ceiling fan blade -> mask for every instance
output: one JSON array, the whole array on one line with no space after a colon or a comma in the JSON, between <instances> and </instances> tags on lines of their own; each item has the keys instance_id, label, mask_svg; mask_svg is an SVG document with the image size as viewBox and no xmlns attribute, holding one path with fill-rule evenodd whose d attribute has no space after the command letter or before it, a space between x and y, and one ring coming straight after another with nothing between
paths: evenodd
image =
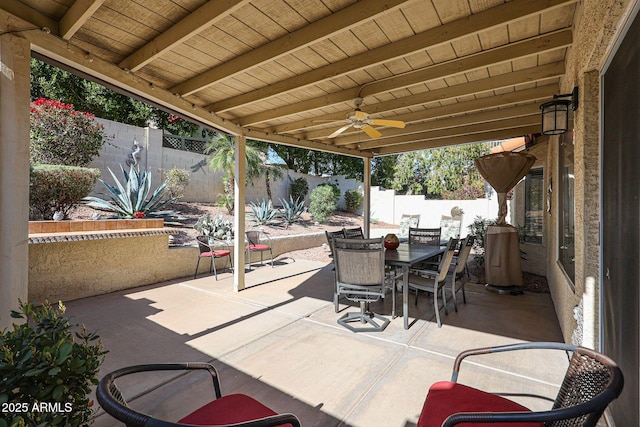
<instances>
[{"instance_id":1,"label":"ceiling fan blade","mask_svg":"<svg viewBox=\"0 0 640 427\"><path fill-rule=\"evenodd\" d=\"M328 138L334 138L352 126L352 124L348 124L338 129L328 136Z\"/></svg>"},{"instance_id":2,"label":"ceiling fan blade","mask_svg":"<svg viewBox=\"0 0 640 427\"><path fill-rule=\"evenodd\" d=\"M362 128L363 131L371 138L378 138L383 135L378 131L372 127L368 125L364 125Z\"/></svg>"},{"instance_id":3,"label":"ceiling fan blade","mask_svg":"<svg viewBox=\"0 0 640 427\"><path fill-rule=\"evenodd\" d=\"M375 125L380 126L386 126L398 128L404 128L406 124L402 121L393 120L379 119L371 119L370 122Z\"/></svg>"}]
</instances>

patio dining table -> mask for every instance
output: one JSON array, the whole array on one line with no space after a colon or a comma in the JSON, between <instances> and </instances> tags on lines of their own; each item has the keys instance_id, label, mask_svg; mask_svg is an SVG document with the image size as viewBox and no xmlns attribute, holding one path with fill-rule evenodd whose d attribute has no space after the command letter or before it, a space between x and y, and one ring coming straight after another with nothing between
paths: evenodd
<instances>
[{"instance_id":1,"label":"patio dining table","mask_svg":"<svg viewBox=\"0 0 640 427\"><path fill-rule=\"evenodd\" d=\"M439 246L401 243L397 249L393 250L386 249L385 254L385 264L389 266L402 267L403 310L404 324L404 330L409 328L408 316L409 270L411 266L442 254L446 251L446 247ZM395 302L392 309L392 318L396 318L395 308ZM395 293L395 284L393 291Z\"/></svg>"}]
</instances>

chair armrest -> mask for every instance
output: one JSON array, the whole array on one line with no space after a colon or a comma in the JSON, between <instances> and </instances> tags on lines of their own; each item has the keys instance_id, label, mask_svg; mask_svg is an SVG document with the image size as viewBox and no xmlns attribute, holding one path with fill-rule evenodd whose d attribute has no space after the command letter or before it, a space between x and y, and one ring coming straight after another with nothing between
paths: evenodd
<instances>
[{"instance_id":1,"label":"chair armrest","mask_svg":"<svg viewBox=\"0 0 640 427\"><path fill-rule=\"evenodd\" d=\"M469 356L491 354L517 350L538 349L543 349L558 350L574 352L578 348L574 345L564 343L548 342L532 342L528 343L523 343L506 345L500 346L486 347L467 350L459 353L455 360L452 375L451 382L457 382L458 376L462 361Z\"/></svg>"},{"instance_id":2,"label":"chair armrest","mask_svg":"<svg viewBox=\"0 0 640 427\"><path fill-rule=\"evenodd\" d=\"M135 421L136 425L154 425L145 423L152 421L152 417L138 412L128 407L115 382L117 378L137 373L156 371L200 370L206 370L211 375L216 399L221 398L221 390L217 371L215 367L209 363L197 362L190 362L186 363L149 364L129 366L106 374L99 382L96 391L96 397L99 403L104 410L115 418L128 424Z\"/></svg>"},{"instance_id":3,"label":"chair armrest","mask_svg":"<svg viewBox=\"0 0 640 427\"><path fill-rule=\"evenodd\" d=\"M567 408L562 408L536 412L470 412L454 414L448 417L442 425L442 427L451 427L463 423L503 423L507 422L514 423L529 423L533 422L544 423L553 421L564 420L575 418L592 413L599 408L604 408L613 400L617 397L611 388L602 392L589 401L584 403Z\"/></svg>"}]
</instances>

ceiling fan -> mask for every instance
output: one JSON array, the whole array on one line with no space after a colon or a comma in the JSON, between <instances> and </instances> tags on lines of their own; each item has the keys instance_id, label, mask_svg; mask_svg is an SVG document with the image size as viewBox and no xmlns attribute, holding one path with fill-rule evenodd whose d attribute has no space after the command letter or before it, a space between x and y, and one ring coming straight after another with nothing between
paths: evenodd
<instances>
[{"instance_id":1,"label":"ceiling fan","mask_svg":"<svg viewBox=\"0 0 640 427\"><path fill-rule=\"evenodd\" d=\"M354 99L355 109L345 120L347 124L333 132L328 138L334 138L351 127L355 129L360 129L366 133L371 138L377 138L383 135L378 130L372 127L372 125L381 126L386 126L398 128L404 128L406 124L402 121L382 119L370 119L368 114L360 110L363 101L363 97Z\"/></svg>"}]
</instances>

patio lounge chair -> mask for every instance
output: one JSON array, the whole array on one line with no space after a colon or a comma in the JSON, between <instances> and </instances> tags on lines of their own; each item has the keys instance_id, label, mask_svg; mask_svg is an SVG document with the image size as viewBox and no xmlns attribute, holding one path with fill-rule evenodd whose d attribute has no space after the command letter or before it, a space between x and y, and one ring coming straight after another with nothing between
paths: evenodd
<instances>
[{"instance_id":1,"label":"patio lounge chair","mask_svg":"<svg viewBox=\"0 0 640 427\"><path fill-rule=\"evenodd\" d=\"M459 354L455 360L451 381L444 381L433 384L428 393L418 422L417 427L450 427L462 424L466 426L484 426L488 423L497 423L501 426L578 427L594 427L607 406L620 395L623 388L623 375L615 362L606 356L593 350L563 343L534 342L468 350ZM568 368L561 386L552 407L547 411L532 412L524 406L498 395L482 391L457 382L462 360L470 356L527 349L541 349L558 350L572 353Z\"/></svg>"},{"instance_id":2,"label":"patio lounge chair","mask_svg":"<svg viewBox=\"0 0 640 427\"><path fill-rule=\"evenodd\" d=\"M373 331L383 331L390 321L386 318L370 311L369 304L383 298L385 294L385 249L383 243L383 238L371 239L346 239L336 238L334 242L334 252L335 272L337 291L337 297L344 295L348 300L360 303L361 312L355 313L347 313L338 320L339 324L354 332ZM366 326L357 328L351 325L352 322L358 322Z\"/></svg>"},{"instance_id":3,"label":"patio lounge chair","mask_svg":"<svg viewBox=\"0 0 640 427\"><path fill-rule=\"evenodd\" d=\"M233 394L222 396L218 373L214 366L208 363L193 362L195 363L153 364L130 366L109 373L100 380L96 392L97 399L102 408L110 415L128 426L143 427L201 426L221 426L232 425L236 427L248 426L257 427L281 426L286 427L300 427L301 423L294 414L278 414L258 401L244 394ZM186 371L197 370L207 371L211 376L213 383L214 399L190 414L175 422L161 420L135 410L129 407L116 384L116 379L138 373L154 371Z\"/></svg>"}]
</instances>

